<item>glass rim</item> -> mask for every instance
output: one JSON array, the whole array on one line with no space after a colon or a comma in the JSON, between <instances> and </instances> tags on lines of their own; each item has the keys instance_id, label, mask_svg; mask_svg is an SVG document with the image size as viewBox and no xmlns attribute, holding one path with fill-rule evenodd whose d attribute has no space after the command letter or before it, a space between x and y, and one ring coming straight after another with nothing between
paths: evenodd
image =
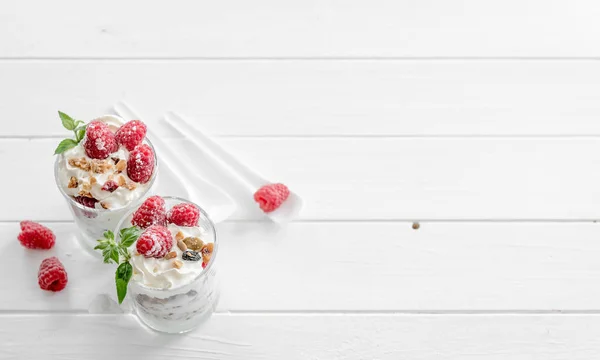
<instances>
[{"instance_id":1,"label":"glass rim","mask_svg":"<svg viewBox=\"0 0 600 360\"><path fill-rule=\"evenodd\" d=\"M60 192L70 203L72 205L84 211L96 213L107 213L121 211L127 208L133 204L136 204L148 194L154 183L158 173L159 162L157 153L151 141L146 136L143 141L151 147L154 154L154 170L150 180L146 183L148 186L146 190L137 199L133 200L125 206L112 209L100 209L88 207L81 204L74 200L74 199L71 195L67 194L59 182L58 169L59 158L65 154L63 153L55 155L54 172L55 182Z\"/></svg>"},{"instance_id":2,"label":"glass rim","mask_svg":"<svg viewBox=\"0 0 600 360\"><path fill-rule=\"evenodd\" d=\"M132 280L128 284L134 284L144 289L146 289L159 292L176 290L196 282L201 278L207 275L214 263L217 256L219 247L217 238L216 227L213 221L205 210L197 204L187 199L175 196L162 196L158 195L165 200L175 200L180 202L178 203L189 203L195 206L199 209L200 213L208 222L214 238L214 246L210 261L202 271L188 283L176 287L166 288L159 288L151 287ZM120 243L120 236L119 232L122 227L125 220L135 212L138 208L134 208L127 211L118 222L117 227L113 230Z\"/></svg>"}]
</instances>

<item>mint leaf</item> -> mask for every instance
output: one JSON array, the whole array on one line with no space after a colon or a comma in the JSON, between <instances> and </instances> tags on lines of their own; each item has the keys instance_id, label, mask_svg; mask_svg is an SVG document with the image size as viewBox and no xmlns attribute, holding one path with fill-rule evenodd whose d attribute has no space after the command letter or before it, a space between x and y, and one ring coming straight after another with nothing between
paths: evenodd
<instances>
[{"instance_id":1,"label":"mint leaf","mask_svg":"<svg viewBox=\"0 0 600 360\"><path fill-rule=\"evenodd\" d=\"M73 119L68 115L60 111L58 111L59 116L61 119L63 127L64 127L68 130L74 130L76 127L75 120Z\"/></svg>"},{"instance_id":2,"label":"mint leaf","mask_svg":"<svg viewBox=\"0 0 600 360\"><path fill-rule=\"evenodd\" d=\"M110 249L110 259L114 261L117 265L119 262L119 252L118 247L115 246Z\"/></svg>"},{"instance_id":3,"label":"mint leaf","mask_svg":"<svg viewBox=\"0 0 600 360\"><path fill-rule=\"evenodd\" d=\"M129 247L139 238L141 230L135 226L132 227L123 229L120 232L120 246L124 248L128 248Z\"/></svg>"},{"instance_id":4,"label":"mint leaf","mask_svg":"<svg viewBox=\"0 0 600 360\"><path fill-rule=\"evenodd\" d=\"M110 240L114 240L114 233L112 231L108 230L103 233L104 238Z\"/></svg>"},{"instance_id":5,"label":"mint leaf","mask_svg":"<svg viewBox=\"0 0 600 360\"><path fill-rule=\"evenodd\" d=\"M59 144L55 150L55 155L60 154L76 146L79 143L72 139L63 139Z\"/></svg>"},{"instance_id":6,"label":"mint leaf","mask_svg":"<svg viewBox=\"0 0 600 360\"><path fill-rule=\"evenodd\" d=\"M78 143L85 137L86 129L86 125L79 127L74 130L76 138L77 143Z\"/></svg>"},{"instance_id":7,"label":"mint leaf","mask_svg":"<svg viewBox=\"0 0 600 360\"><path fill-rule=\"evenodd\" d=\"M128 262L124 262L119 265L116 271L115 276L116 287L118 298L119 305L121 304L125 297L127 293L127 286L133 272L132 265Z\"/></svg>"},{"instance_id":8,"label":"mint leaf","mask_svg":"<svg viewBox=\"0 0 600 360\"><path fill-rule=\"evenodd\" d=\"M102 250L106 249L109 245L108 243L103 242L99 243L96 247L95 245L94 250Z\"/></svg>"}]
</instances>

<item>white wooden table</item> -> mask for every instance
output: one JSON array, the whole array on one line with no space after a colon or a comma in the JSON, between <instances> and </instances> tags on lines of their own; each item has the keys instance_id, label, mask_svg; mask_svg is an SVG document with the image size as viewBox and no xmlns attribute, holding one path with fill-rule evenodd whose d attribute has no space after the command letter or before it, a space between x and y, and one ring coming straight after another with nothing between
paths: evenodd
<instances>
[{"instance_id":1,"label":"white wooden table","mask_svg":"<svg viewBox=\"0 0 600 360\"><path fill-rule=\"evenodd\" d=\"M7 0L0 4L0 106L1 222L0 359L184 359L591 359L600 357L600 195L600 5L597 1L509 0L494 3L475 0L219 1L192 0L167 2L105 0L100 2ZM91 260L76 247L70 215L52 180L52 150L64 133L55 114L60 109L85 120L103 113L120 98L137 105L151 122L166 110L178 110L202 120L204 126L269 177L287 183L305 197L307 205L299 220L280 230L258 217L241 215L220 225L222 297L217 313L205 327L183 336L168 336L149 332L131 315L90 315L87 308L99 292L112 288L111 268ZM17 242L18 220L42 221L57 232L57 246L50 252L24 251ZM61 257L71 278L66 290L55 295L38 290L36 277L38 262L51 254Z\"/></svg>"}]
</instances>

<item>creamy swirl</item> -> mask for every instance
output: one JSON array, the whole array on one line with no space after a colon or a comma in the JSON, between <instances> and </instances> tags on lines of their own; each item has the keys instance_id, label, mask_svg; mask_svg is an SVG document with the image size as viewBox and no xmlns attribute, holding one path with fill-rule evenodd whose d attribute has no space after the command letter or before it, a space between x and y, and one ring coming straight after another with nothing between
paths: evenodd
<instances>
[{"instance_id":1,"label":"creamy swirl","mask_svg":"<svg viewBox=\"0 0 600 360\"><path fill-rule=\"evenodd\" d=\"M205 241L205 234L200 227L183 227L173 224L169 224L168 228L172 236L173 246L171 250L176 252L176 257L172 259L158 258L148 258L138 255L134 244L130 249L132 256L133 275L132 280L151 288L164 289L176 288L191 283L203 270L201 261L182 261L182 257L182 252L176 244L175 236L180 230L185 237L197 237ZM183 266L180 269L173 266L175 259L183 262Z\"/></svg>"},{"instance_id":2,"label":"creamy swirl","mask_svg":"<svg viewBox=\"0 0 600 360\"><path fill-rule=\"evenodd\" d=\"M96 209L116 209L124 207L133 201L138 199L146 193L151 182L143 184L133 182L127 175L127 171L123 171L119 172L113 159L121 159L125 160L129 159L129 152L124 146L120 146L118 150L110 155L105 161L113 166L108 170L101 173L87 170L81 166L74 166L69 160L81 160L82 158L84 163L91 164L98 161L88 157L81 141L78 145L59 155L58 162L58 180L60 185L66 194L75 197L79 196L87 191L98 201L95 205ZM107 124L112 131L116 131L124 122L122 118L115 116L104 116L94 120L99 120ZM110 179L118 184L120 180L127 184L134 184L134 186L120 186L113 191L102 190L102 188ZM73 177L77 182L72 182Z\"/></svg>"}]
</instances>

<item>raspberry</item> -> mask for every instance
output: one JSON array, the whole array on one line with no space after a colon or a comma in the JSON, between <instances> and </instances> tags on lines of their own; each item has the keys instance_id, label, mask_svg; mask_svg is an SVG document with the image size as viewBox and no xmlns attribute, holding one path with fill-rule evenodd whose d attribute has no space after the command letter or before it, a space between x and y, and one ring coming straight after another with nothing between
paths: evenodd
<instances>
[{"instance_id":1,"label":"raspberry","mask_svg":"<svg viewBox=\"0 0 600 360\"><path fill-rule=\"evenodd\" d=\"M83 145L88 156L94 159L105 159L112 153L118 150L118 145L114 135L105 123L96 120L89 123L86 128L86 134L83 140Z\"/></svg>"},{"instance_id":2,"label":"raspberry","mask_svg":"<svg viewBox=\"0 0 600 360\"><path fill-rule=\"evenodd\" d=\"M254 195L254 199L259 205L261 209L265 212L271 212L277 209L288 197L290 193L289 189L285 185L280 183L266 185L257 190Z\"/></svg>"},{"instance_id":3,"label":"raspberry","mask_svg":"<svg viewBox=\"0 0 600 360\"><path fill-rule=\"evenodd\" d=\"M55 236L52 231L48 228L40 224L30 221L22 221L20 224L21 229L21 233L18 235L18 239L23 246L27 248L34 249L50 249L54 246L55 242Z\"/></svg>"},{"instance_id":4,"label":"raspberry","mask_svg":"<svg viewBox=\"0 0 600 360\"><path fill-rule=\"evenodd\" d=\"M152 196L144 201L144 203L134 212L131 223L137 226L142 228L146 228L152 225L157 224L164 226L166 225L166 210L165 203L164 199L159 196Z\"/></svg>"},{"instance_id":5,"label":"raspberry","mask_svg":"<svg viewBox=\"0 0 600 360\"><path fill-rule=\"evenodd\" d=\"M130 179L136 182L143 183L148 182L154 169L154 154L149 145L144 144L134 149L130 154L130 158L127 162L127 173Z\"/></svg>"},{"instance_id":6,"label":"raspberry","mask_svg":"<svg viewBox=\"0 0 600 360\"><path fill-rule=\"evenodd\" d=\"M118 185L115 181L110 180L106 182L105 182L101 190L111 192L111 193L115 191L119 186Z\"/></svg>"},{"instance_id":7,"label":"raspberry","mask_svg":"<svg viewBox=\"0 0 600 360\"><path fill-rule=\"evenodd\" d=\"M51 257L43 260L40 266L38 274L38 281L40 288L44 290L55 291L60 291L66 287L68 280L67 274L62 264L57 257Z\"/></svg>"},{"instance_id":8,"label":"raspberry","mask_svg":"<svg viewBox=\"0 0 600 360\"><path fill-rule=\"evenodd\" d=\"M138 239L136 243L136 250L142 255L147 258L153 257L156 258L162 258L170 251L173 245L173 240L170 231L165 227L161 225L152 225L146 229Z\"/></svg>"},{"instance_id":9,"label":"raspberry","mask_svg":"<svg viewBox=\"0 0 600 360\"><path fill-rule=\"evenodd\" d=\"M76 196L78 197L74 197L74 200L80 204L87 207L94 208L95 208L95 204L99 201L94 198L91 198L83 196Z\"/></svg>"},{"instance_id":10,"label":"raspberry","mask_svg":"<svg viewBox=\"0 0 600 360\"><path fill-rule=\"evenodd\" d=\"M174 206L169 211L167 215L168 221L179 226L184 226L188 227L197 226L198 224L200 214L199 210L195 205L188 203L182 203Z\"/></svg>"},{"instance_id":11,"label":"raspberry","mask_svg":"<svg viewBox=\"0 0 600 360\"><path fill-rule=\"evenodd\" d=\"M146 134L147 128L143 122L139 120L131 120L120 127L117 131L115 136L118 144L125 146L127 150L132 151L136 147L141 144Z\"/></svg>"}]
</instances>

